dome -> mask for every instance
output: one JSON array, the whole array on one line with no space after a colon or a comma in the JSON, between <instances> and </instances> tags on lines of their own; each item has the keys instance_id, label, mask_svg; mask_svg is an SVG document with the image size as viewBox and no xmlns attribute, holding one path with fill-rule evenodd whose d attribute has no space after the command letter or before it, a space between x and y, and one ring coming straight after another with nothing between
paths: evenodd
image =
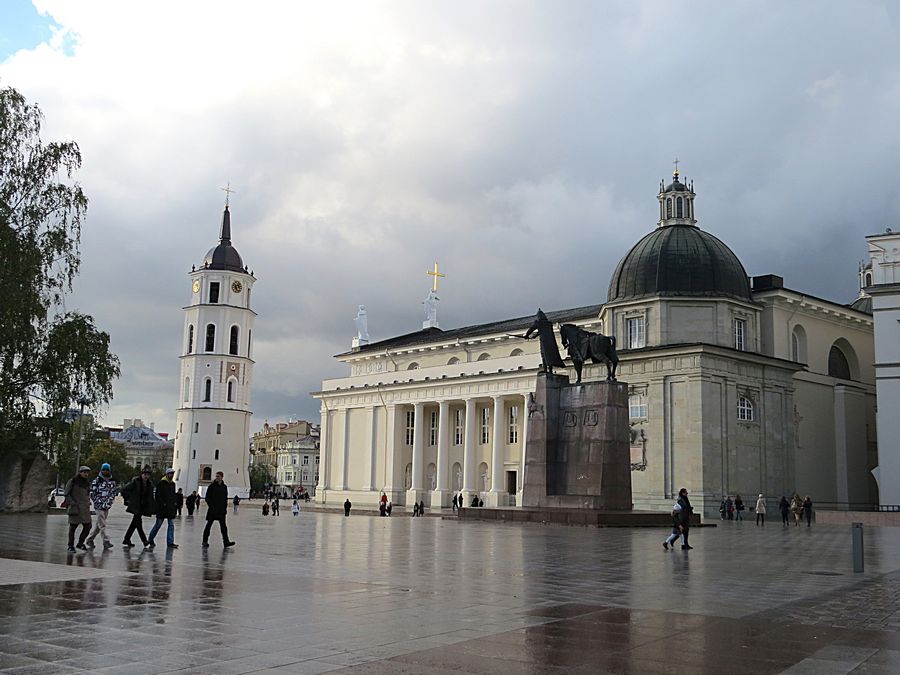
<instances>
[{"instance_id":1,"label":"dome","mask_svg":"<svg viewBox=\"0 0 900 675\"><path fill-rule=\"evenodd\" d=\"M654 296L677 297L714 297L725 296L747 301L751 300L749 281L745 269L737 257L721 240L693 225L675 224L657 228L639 240L620 261L610 281L608 292L608 302L621 301Z\"/></svg>"},{"instance_id":2,"label":"dome","mask_svg":"<svg viewBox=\"0 0 900 675\"><path fill-rule=\"evenodd\" d=\"M244 265L241 256L231 243L230 226L230 212L227 203L224 211L219 244L209 250L203 260L202 267L215 270L227 270L239 272L245 271Z\"/></svg>"}]
</instances>

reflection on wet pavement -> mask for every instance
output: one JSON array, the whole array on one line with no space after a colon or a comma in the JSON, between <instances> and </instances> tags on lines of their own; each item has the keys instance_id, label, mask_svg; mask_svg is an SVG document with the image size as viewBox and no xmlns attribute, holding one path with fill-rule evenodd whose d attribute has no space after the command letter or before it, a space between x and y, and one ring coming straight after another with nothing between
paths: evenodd
<instances>
[{"instance_id":1,"label":"reflection on wet pavement","mask_svg":"<svg viewBox=\"0 0 900 675\"><path fill-rule=\"evenodd\" d=\"M892 673L900 671L900 529L871 529L866 534L866 575L853 575L847 526L805 529L755 528L752 523L728 523L695 531L690 552L661 550L665 531L560 528L404 518L350 517L306 510L299 518L264 518L249 507L228 522L238 546L225 551L215 538L207 550L199 547L204 521L183 517L176 523L177 550L116 547L73 556L65 552L65 517L30 515L0 517L0 670L7 672L211 673L489 673ZM110 516L109 529L121 536L129 520L120 508Z\"/></svg>"}]
</instances>

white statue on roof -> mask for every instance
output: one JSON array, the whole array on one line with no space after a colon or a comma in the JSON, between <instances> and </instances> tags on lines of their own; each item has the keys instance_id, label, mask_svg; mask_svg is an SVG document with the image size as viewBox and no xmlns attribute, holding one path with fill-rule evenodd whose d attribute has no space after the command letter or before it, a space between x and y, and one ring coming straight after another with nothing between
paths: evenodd
<instances>
[{"instance_id":1,"label":"white statue on roof","mask_svg":"<svg viewBox=\"0 0 900 675\"><path fill-rule=\"evenodd\" d=\"M423 302L424 308L424 319L422 327L424 329L432 327L435 328L439 328L437 317L437 303L440 299L437 295L436 290L431 289Z\"/></svg>"},{"instance_id":2,"label":"white statue on roof","mask_svg":"<svg viewBox=\"0 0 900 675\"><path fill-rule=\"evenodd\" d=\"M358 340L361 342L369 342L369 337L367 325L367 313L365 305L359 305L357 317L353 320L356 327Z\"/></svg>"}]
</instances>

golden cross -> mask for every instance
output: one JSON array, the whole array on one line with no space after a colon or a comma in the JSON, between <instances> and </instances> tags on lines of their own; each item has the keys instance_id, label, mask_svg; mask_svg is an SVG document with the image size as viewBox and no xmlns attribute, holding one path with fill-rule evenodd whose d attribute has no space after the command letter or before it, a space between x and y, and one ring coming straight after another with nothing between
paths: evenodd
<instances>
[{"instance_id":1,"label":"golden cross","mask_svg":"<svg viewBox=\"0 0 900 675\"><path fill-rule=\"evenodd\" d=\"M236 191L230 188L230 181L228 181L227 186L223 188L219 188L223 191L226 192L226 199L225 206L228 207L229 205L229 198L231 193L235 193Z\"/></svg>"},{"instance_id":2,"label":"golden cross","mask_svg":"<svg viewBox=\"0 0 900 675\"><path fill-rule=\"evenodd\" d=\"M434 271L430 271L426 272L426 274L433 277L433 291L437 292L438 288L438 278L447 276L445 274L439 273L438 263L439 262L435 261L434 266Z\"/></svg>"},{"instance_id":3,"label":"golden cross","mask_svg":"<svg viewBox=\"0 0 900 675\"><path fill-rule=\"evenodd\" d=\"M675 166L674 174L673 175L677 178L679 175L678 165L680 161L676 155L675 161L674 159L673 163Z\"/></svg>"}]
</instances>

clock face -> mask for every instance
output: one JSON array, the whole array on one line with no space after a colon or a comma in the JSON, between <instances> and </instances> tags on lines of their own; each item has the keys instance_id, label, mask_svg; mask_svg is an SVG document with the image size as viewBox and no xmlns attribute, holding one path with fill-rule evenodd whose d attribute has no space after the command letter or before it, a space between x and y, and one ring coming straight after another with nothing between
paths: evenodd
<instances>
[{"instance_id":1,"label":"clock face","mask_svg":"<svg viewBox=\"0 0 900 675\"><path fill-rule=\"evenodd\" d=\"M192 287L192 289L194 293L198 293L200 291L201 285L200 281L198 280L194 280Z\"/></svg>"},{"instance_id":2,"label":"clock face","mask_svg":"<svg viewBox=\"0 0 900 675\"><path fill-rule=\"evenodd\" d=\"M240 281L235 280L232 284L231 288L234 293L240 293L242 289L242 285Z\"/></svg>"}]
</instances>

